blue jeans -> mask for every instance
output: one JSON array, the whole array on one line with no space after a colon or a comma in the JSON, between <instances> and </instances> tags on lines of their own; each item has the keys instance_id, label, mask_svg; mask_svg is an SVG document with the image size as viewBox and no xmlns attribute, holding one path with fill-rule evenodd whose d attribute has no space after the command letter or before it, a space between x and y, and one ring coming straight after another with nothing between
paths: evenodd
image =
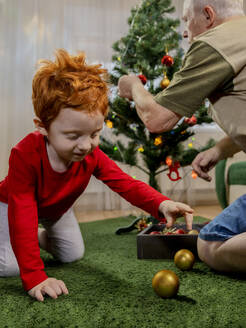
<instances>
[{"instance_id":1,"label":"blue jeans","mask_svg":"<svg viewBox=\"0 0 246 328\"><path fill-rule=\"evenodd\" d=\"M216 217L208 224L200 230L199 237L204 240L209 241L224 241L244 232L246 232L246 194L239 198L226 208Z\"/></svg>"}]
</instances>

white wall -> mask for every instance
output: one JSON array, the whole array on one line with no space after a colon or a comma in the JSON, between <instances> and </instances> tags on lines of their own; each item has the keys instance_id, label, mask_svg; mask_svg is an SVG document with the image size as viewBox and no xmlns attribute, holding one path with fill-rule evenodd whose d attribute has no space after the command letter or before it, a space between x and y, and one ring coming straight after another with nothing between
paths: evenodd
<instances>
[{"instance_id":1,"label":"white wall","mask_svg":"<svg viewBox=\"0 0 246 328\"><path fill-rule=\"evenodd\" d=\"M128 30L127 21L131 7L139 1L135 0L106 0L102 1L92 0L0 0L0 106L1 110L0 131L0 152L1 156L0 175L1 180L7 173L9 151L17 142L33 129L33 113L31 101L31 85L36 63L41 58L52 58L55 48L65 48L73 53L80 49L86 51L89 62L95 61L105 63L110 61L112 54L111 44L118 39Z\"/></svg>"}]
</instances>

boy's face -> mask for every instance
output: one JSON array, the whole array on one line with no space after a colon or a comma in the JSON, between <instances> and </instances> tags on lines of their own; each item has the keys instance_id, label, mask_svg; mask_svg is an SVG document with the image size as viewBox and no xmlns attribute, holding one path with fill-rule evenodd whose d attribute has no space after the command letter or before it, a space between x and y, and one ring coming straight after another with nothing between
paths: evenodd
<instances>
[{"instance_id":1,"label":"boy's face","mask_svg":"<svg viewBox=\"0 0 246 328\"><path fill-rule=\"evenodd\" d=\"M46 134L49 142L48 146L55 156L57 156L57 159L66 164L82 160L98 146L100 133L103 127L104 117L100 112L97 112L90 114L84 111L76 110L70 108L66 108L61 110L59 114L51 124Z\"/></svg>"}]
</instances>

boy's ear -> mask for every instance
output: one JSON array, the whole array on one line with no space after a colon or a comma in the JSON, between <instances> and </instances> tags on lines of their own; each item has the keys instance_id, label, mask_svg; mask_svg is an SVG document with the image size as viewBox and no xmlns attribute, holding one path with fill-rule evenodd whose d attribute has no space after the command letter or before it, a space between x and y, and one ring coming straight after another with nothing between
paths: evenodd
<instances>
[{"instance_id":1,"label":"boy's ear","mask_svg":"<svg viewBox=\"0 0 246 328\"><path fill-rule=\"evenodd\" d=\"M47 136L48 134L48 133L44 125L39 118L34 118L33 122L34 122L36 128L42 135Z\"/></svg>"}]
</instances>

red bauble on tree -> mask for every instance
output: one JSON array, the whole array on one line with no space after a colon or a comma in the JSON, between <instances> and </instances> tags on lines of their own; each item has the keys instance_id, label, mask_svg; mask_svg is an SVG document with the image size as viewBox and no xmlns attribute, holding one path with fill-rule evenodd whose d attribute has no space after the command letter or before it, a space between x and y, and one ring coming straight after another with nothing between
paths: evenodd
<instances>
[{"instance_id":1,"label":"red bauble on tree","mask_svg":"<svg viewBox=\"0 0 246 328\"><path fill-rule=\"evenodd\" d=\"M184 122L192 126L193 125L197 124L197 119L194 115L190 118L186 118L185 117Z\"/></svg>"},{"instance_id":2,"label":"red bauble on tree","mask_svg":"<svg viewBox=\"0 0 246 328\"><path fill-rule=\"evenodd\" d=\"M141 74L139 74L138 77L141 81L144 86L147 82L147 79L145 75Z\"/></svg>"},{"instance_id":3,"label":"red bauble on tree","mask_svg":"<svg viewBox=\"0 0 246 328\"><path fill-rule=\"evenodd\" d=\"M190 118L190 122L188 122L192 125L195 125L197 123L197 119L194 115Z\"/></svg>"},{"instance_id":4,"label":"red bauble on tree","mask_svg":"<svg viewBox=\"0 0 246 328\"><path fill-rule=\"evenodd\" d=\"M162 64L167 66L169 67L173 65L174 64L174 60L171 56L167 55L164 55L161 61Z\"/></svg>"}]
</instances>

